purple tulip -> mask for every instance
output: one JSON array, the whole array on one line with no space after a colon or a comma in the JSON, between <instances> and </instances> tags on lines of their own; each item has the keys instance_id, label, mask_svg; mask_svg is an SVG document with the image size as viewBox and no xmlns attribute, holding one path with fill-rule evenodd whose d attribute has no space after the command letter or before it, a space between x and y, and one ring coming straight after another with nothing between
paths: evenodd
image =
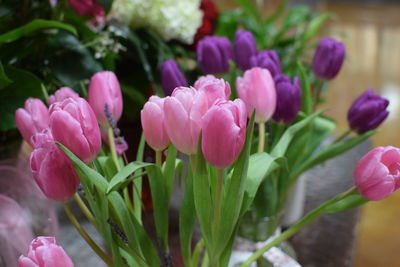
<instances>
[{"instance_id":1,"label":"purple tulip","mask_svg":"<svg viewBox=\"0 0 400 267\"><path fill-rule=\"evenodd\" d=\"M80 159L86 163L91 161L98 153L101 147L101 138L99 126L94 113L92 109L86 100L82 98L75 100L71 98L64 99L64 101L53 104L50 108L50 126L54 140L59 142L65 146Z\"/></svg>"},{"instance_id":2,"label":"purple tulip","mask_svg":"<svg viewBox=\"0 0 400 267\"><path fill-rule=\"evenodd\" d=\"M163 89L166 96L170 96L175 88L181 86L185 87L189 85L188 84L183 73L182 73L177 64L174 60L170 59L163 62L160 67L160 78Z\"/></svg>"},{"instance_id":3,"label":"purple tulip","mask_svg":"<svg viewBox=\"0 0 400 267\"><path fill-rule=\"evenodd\" d=\"M38 237L32 241L29 249L28 256L21 255L18 261L18 267L73 267L74 265L72 261L61 246L58 246L54 237Z\"/></svg>"},{"instance_id":4,"label":"purple tulip","mask_svg":"<svg viewBox=\"0 0 400 267\"><path fill-rule=\"evenodd\" d=\"M55 92L54 95L50 95L48 99L47 98L47 102L49 102L49 105L56 103L54 102L58 102L62 101L67 98L70 97L74 99L78 99L79 97L79 96L75 91L68 87L62 87Z\"/></svg>"},{"instance_id":5,"label":"purple tulip","mask_svg":"<svg viewBox=\"0 0 400 267\"><path fill-rule=\"evenodd\" d=\"M344 61L345 55L345 47L343 43L339 42L334 39L330 38L322 38L320 41L313 59L312 64L312 68L315 74L321 78L328 80L333 79L339 72Z\"/></svg>"},{"instance_id":6,"label":"purple tulip","mask_svg":"<svg viewBox=\"0 0 400 267\"><path fill-rule=\"evenodd\" d=\"M296 117L301 105L301 89L299 79L295 77L292 84L288 77L282 74L280 74L275 77L275 84L277 96L277 102L276 109L273 115L274 121L279 122L283 122L287 124L293 121Z\"/></svg>"},{"instance_id":7,"label":"purple tulip","mask_svg":"<svg viewBox=\"0 0 400 267\"><path fill-rule=\"evenodd\" d=\"M260 51L257 55L251 57L250 60L250 66L253 67L259 67L264 68L269 70L272 76L273 77L274 77L279 74L281 74L281 67L279 58L277 54L274 50L262 50L264 51Z\"/></svg>"},{"instance_id":8,"label":"purple tulip","mask_svg":"<svg viewBox=\"0 0 400 267\"><path fill-rule=\"evenodd\" d=\"M43 102L40 99L30 98L25 101L24 108L20 108L16 110L15 117L16 125L21 134L25 141L27 141L32 147L31 137L37 133L41 132L44 129L49 127L49 113L47 108Z\"/></svg>"},{"instance_id":9,"label":"purple tulip","mask_svg":"<svg viewBox=\"0 0 400 267\"><path fill-rule=\"evenodd\" d=\"M376 128L385 120L389 113L386 109L389 104L389 101L378 94L374 94L372 89L369 89L356 99L349 110L347 115L350 128L360 134Z\"/></svg>"},{"instance_id":10,"label":"purple tulip","mask_svg":"<svg viewBox=\"0 0 400 267\"><path fill-rule=\"evenodd\" d=\"M108 119L106 115L105 108L107 104L107 110L111 116L112 119L115 123L119 120L122 114L123 106L122 95L121 90L118 79L114 73L110 71L101 71L93 75L90 82L88 93L88 101L95 114L97 119L102 127L108 127Z\"/></svg>"},{"instance_id":11,"label":"purple tulip","mask_svg":"<svg viewBox=\"0 0 400 267\"><path fill-rule=\"evenodd\" d=\"M250 62L251 57L256 56L257 54L257 49L255 40L253 34L250 32L242 30L238 30L236 33L235 37L234 46L234 59L237 65L241 70L245 71L251 68L252 66Z\"/></svg>"},{"instance_id":12,"label":"purple tulip","mask_svg":"<svg viewBox=\"0 0 400 267\"><path fill-rule=\"evenodd\" d=\"M229 71L229 60L232 59L232 48L229 40L225 37L207 36L200 41L197 46L197 59L201 69L205 74L221 74L225 73Z\"/></svg>"}]
</instances>

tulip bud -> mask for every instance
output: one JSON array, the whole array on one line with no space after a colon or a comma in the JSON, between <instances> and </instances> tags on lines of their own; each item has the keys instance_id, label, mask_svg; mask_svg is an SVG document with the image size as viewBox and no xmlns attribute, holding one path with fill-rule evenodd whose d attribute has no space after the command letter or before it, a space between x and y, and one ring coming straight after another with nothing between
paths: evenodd
<instances>
[{"instance_id":1,"label":"tulip bud","mask_svg":"<svg viewBox=\"0 0 400 267\"><path fill-rule=\"evenodd\" d=\"M54 95L49 95L48 101L49 105L56 103L54 102L59 102L64 100L65 99L70 97L71 98L75 99L75 100L79 98L79 95L69 87L63 87L59 89L54 93Z\"/></svg>"},{"instance_id":2,"label":"tulip bud","mask_svg":"<svg viewBox=\"0 0 400 267\"><path fill-rule=\"evenodd\" d=\"M187 86L188 84L183 73L181 71L175 61L171 59L163 62L160 67L160 78L163 89L166 96L170 96L175 88L178 87L183 86Z\"/></svg>"},{"instance_id":3,"label":"tulip bud","mask_svg":"<svg viewBox=\"0 0 400 267\"><path fill-rule=\"evenodd\" d=\"M28 256L21 255L18 261L18 267L73 267L74 265L72 261L61 246L58 246L54 237L38 237L32 241L29 249Z\"/></svg>"},{"instance_id":4,"label":"tulip bud","mask_svg":"<svg viewBox=\"0 0 400 267\"><path fill-rule=\"evenodd\" d=\"M260 123L265 122L271 118L275 111L277 99L275 86L274 81L269 71L266 69L255 67L245 72L243 77L238 77L236 81L236 86L239 96L244 102L246 105L249 118L255 109L255 122Z\"/></svg>"},{"instance_id":5,"label":"tulip bud","mask_svg":"<svg viewBox=\"0 0 400 267\"><path fill-rule=\"evenodd\" d=\"M41 100L33 98L30 98L25 101L24 108L20 108L16 110L15 117L16 125L21 134L25 141L27 141L32 147L31 137L37 133L42 131L44 129L49 127L49 113L47 108Z\"/></svg>"},{"instance_id":6,"label":"tulip bud","mask_svg":"<svg viewBox=\"0 0 400 267\"><path fill-rule=\"evenodd\" d=\"M84 17L103 17L105 13L104 8L95 0L68 0L68 2L72 9L81 16Z\"/></svg>"},{"instance_id":7,"label":"tulip bud","mask_svg":"<svg viewBox=\"0 0 400 267\"><path fill-rule=\"evenodd\" d=\"M400 188L400 149L392 146L388 146L384 147L377 147L373 149L360 159L355 168L354 175L355 184L358 188L360 193L368 200L382 200Z\"/></svg>"},{"instance_id":8,"label":"tulip bud","mask_svg":"<svg viewBox=\"0 0 400 267\"><path fill-rule=\"evenodd\" d=\"M251 68L250 58L257 55L257 49L255 40L253 34L250 32L242 30L238 30L236 33L235 37L234 46L234 58L237 65L241 70L245 71Z\"/></svg>"},{"instance_id":9,"label":"tulip bud","mask_svg":"<svg viewBox=\"0 0 400 267\"><path fill-rule=\"evenodd\" d=\"M111 117L113 121L117 122L120 118L122 114L123 105L121 89L118 80L116 76L113 72L109 71L101 71L93 75L90 82L88 93L88 101L95 114L97 119L102 127L108 127L108 120L107 115L105 111L107 104L107 110Z\"/></svg>"},{"instance_id":10,"label":"tulip bud","mask_svg":"<svg viewBox=\"0 0 400 267\"><path fill-rule=\"evenodd\" d=\"M229 40L225 37L207 36L200 41L197 46L197 59L201 69L205 74L221 74L225 73L229 71L229 60L232 59L232 48Z\"/></svg>"},{"instance_id":11,"label":"tulip bud","mask_svg":"<svg viewBox=\"0 0 400 267\"><path fill-rule=\"evenodd\" d=\"M312 68L315 74L320 77L327 80L331 80L337 75L340 70L344 60L345 56L345 47L343 43L339 42L334 39L330 38L322 38L320 41L313 59L312 64Z\"/></svg>"},{"instance_id":12,"label":"tulip bud","mask_svg":"<svg viewBox=\"0 0 400 267\"><path fill-rule=\"evenodd\" d=\"M204 116L202 122L202 151L206 160L215 167L220 168L224 168L235 162L243 148L246 136L246 130L247 114L245 105L243 101L238 98L234 101L219 100L214 106L210 108Z\"/></svg>"},{"instance_id":13,"label":"tulip bud","mask_svg":"<svg viewBox=\"0 0 400 267\"><path fill-rule=\"evenodd\" d=\"M68 98L63 101L53 104L50 108L50 126L54 140L59 142L65 146L80 159L86 163L91 161L98 153L101 147L101 137L99 127L94 113L88 102L82 98L75 100L71 98Z\"/></svg>"},{"instance_id":14,"label":"tulip bud","mask_svg":"<svg viewBox=\"0 0 400 267\"><path fill-rule=\"evenodd\" d=\"M141 111L141 120L143 131L146 141L154 150L158 151L162 151L167 147L169 143L169 139L167 134L165 125L164 120L164 99L157 96L151 96L148 102L146 103Z\"/></svg>"},{"instance_id":15,"label":"tulip bud","mask_svg":"<svg viewBox=\"0 0 400 267\"><path fill-rule=\"evenodd\" d=\"M297 114L300 109L301 101L301 89L298 77L293 78L293 84L288 77L282 74L278 74L275 78L275 85L276 89L277 99L276 109L273 115L273 119L277 122L283 122L287 124L291 122L296 118Z\"/></svg>"},{"instance_id":16,"label":"tulip bud","mask_svg":"<svg viewBox=\"0 0 400 267\"><path fill-rule=\"evenodd\" d=\"M165 117L164 122L169 138L179 151L189 155L196 153L199 136L201 128L201 119L209 107L207 96L205 95L203 91L197 91L195 88L179 87L173 91L172 96L165 99L164 106Z\"/></svg>"},{"instance_id":17,"label":"tulip bud","mask_svg":"<svg viewBox=\"0 0 400 267\"><path fill-rule=\"evenodd\" d=\"M72 197L78 188L80 182L79 178L72 165L71 161L59 147L55 144L53 140L48 139L47 141L43 138L37 138L42 140L31 154L30 159L30 166L35 180L44 195L50 199L62 202L66 201Z\"/></svg>"},{"instance_id":18,"label":"tulip bud","mask_svg":"<svg viewBox=\"0 0 400 267\"><path fill-rule=\"evenodd\" d=\"M281 67L279 58L277 54L274 50L263 50L265 51L261 51L256 55L251 57L250 60L250 66L253 67L259 67L264 68L269 70L272 76L273 77L274 77L279 74L281 74Z\"/></svg>"},{"instance_id":19,"label":"tulip bud","mask_svg":"<svg viewBox=\"0 0 400 267\"><path fill-rule=\"evenodd\" d=\"M203 91L206 96L208 100L209 106L213 104L217 99L224 99L228 100L230 96L231 92L230 84L223 79L218 79L214 76L212 75L208 75L206 76L201 76L194 84L194 88L198 90L199 91Z\"/></svg>"},{"instance_id":20,"label":"tulip bud","mask_svg":"<svg viewBox=\"0 0 400 267\"><path fill-rule=\"evenodd\" d=\"M366 91L354 101L347 115L350 128L360 134L376 128L385 120L389 113L386 109L389 104L389 101L378 94L374 94L372 89Z\"/></svg>"}]
</instances>

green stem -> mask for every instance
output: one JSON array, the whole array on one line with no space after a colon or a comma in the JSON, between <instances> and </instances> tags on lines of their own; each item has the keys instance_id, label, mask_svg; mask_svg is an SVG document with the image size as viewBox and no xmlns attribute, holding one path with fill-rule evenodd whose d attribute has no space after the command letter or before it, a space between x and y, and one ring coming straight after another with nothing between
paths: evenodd
<instances>
[{"instance_id":1,"label":"green stem","mask_svg":"<svg viewBox=\"0 0 400 267\"><path fill-rule=\"evenodd\" d=\"M117 171L120 171L121 168L119 163L117 154L116 150L114 137L113 130L111 127L108 127L108 131L109 145L111 153L111 155L117 169Z\"/></svg>"},{"instance_id":2,"label":"green stem","mask_svg":"<svg viewBox=\"0 0 400 267\"><path fill-rule=\"evenodd\" d=\"M206 249L203 259L203 261L201 267L208 267L209 265L209 259L208 254Z\"/></svg>"},{"instance_id":3,"label":"green stem","mask_svg":"<svg viewBox=\"0 0 400 267\"><path fill-rule=\"evenodd\" d=\"M317 84L315 88L314 101L314 108L313 106L314 111L316 110L317 106L318 105L320 101L320 97L321 93L324 83L325 82L321 79L320 78L317 82Z\"/></svg>"},{"instance_id":4,"label":"green stem","mask_svg":"<svg viewBox=\"0 0 400 267\"><path fill-rule=\"evenodd\" d=\"M350 134L352 130L350 129L349 129L345 131L342 135L335 139L335 141L331 144L335 144L339 142L345 138Z\"/></svg>"},{"instance_id":5,"label":"green stem","mask_svg":"<svg viewBox=\"0 0 400 267\"><path fill-rule=\"evenodd\" d=\"M89 209L88 208L84 202L81 198L78 193L75 193L73 199L74 197L74 199L86 217L92 224L94 226L98 229L98 226L96 220Z\"/></svg>"},{"instance_id":6,"label":"green stem","mask_svg":"<svg viewBox=\"0 0 400 267\"><path fill-rule=\"evenodd\" d=\"M202 239L201 238L197 244L196 245L193 254L191 264L191 266L196 267L198 266L199 259L202 251L203 251L204 245L204 240Z\"/></svg>"},{"instance_id":7,"label":"green stem","mask_svg":"<svg viewBox=\"0 0 400 267\"><path fill-rule=\"evenodd\" d=\"M223 169L217 168L217 181L215 194L214 213L214 226L217 227L218 227L220 219L221 201L222 192L223 178Z\"/></svg>"},{"instance_id":8,"label":"green stem","mask_svg":"<svg viewBox=\"0 0 400 267\"><path fill-rule=\"evenodd\" d=\"M264 152L265 142L265 123L261 122L263 123L258 123L259 129L259 136L258 149L258 153L263 152Z\"/></svg>"},{"instance_id":9,"label":"green stem","mask_svg":"<svg viewBox=\"0 0 400 267\"><path fill-rule=\"evenodd\" d=\"M273 247L276 246L296 233L311 222L320 216L324 214L326 208L340 200L341 200L350 195L354 193L357 189L356 187L352 187L347 191L336 196L322 204L318 207L310 212L297 222L272 241L264 246L258 250L243 263L242 263L241 267L248 267L252 262L256 260L261 256L267 251Z\"/></svg>"},{"instance_id":10,"label":"green stem","mask_svg":"<svg viewBox=\"0 0 400 267\"><path fill-rule=\"evenodd\" d=\"M114 266L113 262L112 261L106 254L94 241L87 233L84 229L79 223L72 211L68 203L64 203L64 209L69 219L73 225L87 243L100 258L109 266Z\"/></svg>"},{"instance_id":11,"label":"green stem","mask_svg":"<svg viewBox=\"0 0 400 267\"><path fill-rule=\"evenodd\" d=\"M160 167L162 166L162 151L155 151L156 159L156 165Z\"/></svg>"}]
</instances>

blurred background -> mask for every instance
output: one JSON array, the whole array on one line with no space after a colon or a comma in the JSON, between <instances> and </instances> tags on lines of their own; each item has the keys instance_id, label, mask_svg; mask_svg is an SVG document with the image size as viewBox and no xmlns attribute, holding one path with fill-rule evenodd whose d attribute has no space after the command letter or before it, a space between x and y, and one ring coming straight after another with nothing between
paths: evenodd
<instances>
[{"instance_id":1,"label":"blurred background","mask_svg":"<svg viewBox=\"0 0 400 267\"><path fill-rule=\"evenodd\" d=\"M400 113L399 107L400 95L400 1L360 1L292 1L293 4L305 4L311 6L315 11L330 12L335 13L335 19L326 25L326 34L344 42L347 50L347 57L343 68L336 79L334 79L325 95L327 101L324 107L329 107L328 114L338 121L337 134L344 132L347 128L346 112L354 99L366 89L372 88L390 100L390 115L380 128L379 132L372 139L374 146L384 146L389 145L400 146L400 125L399 121ZM363 207L359 224L357 229L358 237L354 262L356 267L399 266L397 258L400 246L400 227L396 227L400 217L400 192L382 201L369 203ZM272 9L281 1L255 1L261 5L267 14ZM218 5L222 8L234 8L234 1L224 0L217 0Z\"/></svg>"}]
</instances>

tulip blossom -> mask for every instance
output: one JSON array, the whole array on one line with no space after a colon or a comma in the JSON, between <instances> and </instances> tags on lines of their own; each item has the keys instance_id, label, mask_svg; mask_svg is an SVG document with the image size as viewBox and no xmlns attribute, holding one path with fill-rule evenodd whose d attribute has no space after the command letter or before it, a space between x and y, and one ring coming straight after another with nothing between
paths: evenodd
<instances>
[{"instance_id":1,"label":"tulip blossom","mask_svg":"<svg viewBox=\"0 0 400 267\"><path fill-rule=\"evenodd\" d=\"M232 59L232 48L229 40L225 37L207 36L200 41L197 46L197 59L201 69L205 74L221 74L225 73L229 71L229 60Z\"/></svg>"},{"instance_id":2,"label":"tulip blossom","mask_svg":"<svg viewBox=\"0 0 400 267\"><path fill-rule=\"evenodd\" d=\"M163 62L160 67L160 78L161 82L165 95L170 96L175 88L178 87L183 86L187 86L188 84L183 74L174 60L170 59Z\"/></svg>"},{"instance_id":3,"label":"tulip blossom","mask_svg":"<svg viewBox=\"0 0 400 267\"><path fill-rule=\"evenodd\" d=\"M281 74L281 67L279 58L277 54L274 50L263 50L265 51L261 51L256 55L251 57L250 60L250 66L253 67L259 67L264 68L269 70L272 76L273 77L274 77L279 74Z\"/></svg>"},{"instance_id":4,"label":"tulip blossom","mask_svg":"<svg viewBox=\"0 0 400 267\"><path fill-rule=\"evenodd\" d=\"M75 100L71 98L68 98L63 101L53 104L50 108L50 126L54 140L59 142L65 146L80 159L85 162L90 162L98 153L101 147L101 137L99 127L94 113L88 102L82 98Z\"/></svg>"},{"instance_id":5,"label":"tulip blossom","mask_svg":"<svg viewBox=\"0 0 400 267\"><path fill-rule=\"evenodd\" d=\"M80 183L79 178L73 166L71 161L61 149L50 139L46 140L43 135L37 146L30 156L30 166L35 180L42 192L50 199L62 202L66 201L72 197L76 191Z\"/></svg>"},{"instance_id":6,"label":"tulip blossom","mask_svg":"<svg viewBox=\"0 0 400 267\"><path fill-rule=\"evenodd\" d=\"M20 108L16 110L15 117L16 125L21 134L25 141L32 145L30 138L37 133L42 131L44 129L49 127L49 113L47 108L43 102L40 99L30 98L25 101L24 108Z\"/></svg>"},{"instance_id":7,"label":"tulip blossom","mask_svg":"<svg viewBox=\"0 0 400 267\"><path fill-rule=\"evenodd\" d=\"M385 120L389 113L387 109L389 102L387 99L383 98L378 94L374 94L372 89L366 91L354 101L347 115L350 128L360 134L376 128Z\"/></svg>"},{"instance_id":8,"label":"tulip blossom","mask_svg":"<svg viewBox=\"0 0 400 267\"><path fill-rule=\"evenodd\" d=\"M208 100L209 106L218 99L224 99L228 100L230 96L231 92L230 84L223 79L217 79L215 76L211 75L206 75L208 76L203 76L198 79L194 84L194 88L200 91L204 92Z\"/></svg>"},{"instance_id":9,"label":"tulip blossom","mask_svg":"<svg viewBox=\"0 0 400 267\"><path fill-rule=\"evenodd\" d=\"M54 94L49 96L48 101L48 102L50 105L56 103L54 102L59 102L64 100L65 99L70 97L71 98L75 99L75 100L79 98L79 96L75 91L68 87L63 87L59 89L58 89Z\"/></svg>"},{"instance_id":10,"label":"tulip blossom","mask_svg":"<svg viewBox=\"0 0 400 267\"><path fill-rule=\"evenodd\" d=\"M245 104L242 100L237 99L233 101L220 100L212 107L207 111L202 120L202 151L206 160L215 167L220 168L225 168L235 162L243 148L246 136L246 128L247 116Z\"/></svg>"},{"instance_id":11,"label":"tulip blossom","mask_svg":"<svg viewBox=\"0 0 400 267\"><path fill-rule=\"evenodd\" d=\"M234 59L237 65L241 70L245 71L251 68L252 67L250 61L251 57L256 56L257 54L257 49L255 40L253 34L250 32L242 30L238 30L236 33L234 43Z\"/></svg>"},{"instance_id":12,"label":"tulip blossom","mask_svg":"<svg viewBox=\"0 0 400 267\"><path fill-rule=\"evenodd\" d=\"M385 147L378 147L373 149L364 156L357 164L355 168L354 175L355 184L358 188L360 193L368 200L382 200L400 188L400 149L392 146L387 146Z\"/></svg>"},{"instance_id":13,"label":"tulip blossom","mask_svg":"<svg viewBox=\"0 0 400 267\"><path fill-rule=\"evenodd\" d=\"M147 103L146 103L141 111L141 120L143 131L146 141L154 150L159 151L163 150L167 147L169 143L169 139L167 134L165 125L164 120L165 120L164 115L164 99L157 96L152 96Z\"/></svg>"},{"instance_id":14,"label":"tulip blossom","mask_svg":"<svg viewBox=\"0 0 400 267\"><path fill-rule=\"evenodd\" d=\"M321 78L328 80L332 79L338 74L344 61L345 55L345 47L343 43L339 42L334 39L330 38L322 38L319 43L312 62L312 68L315 74Z\"/></svg>"},{"instance_id":15,"label":"tulip blossom","mask_svg":"<svg viewBox=\"0 0 400 267\"><path fill-rule=\"evenodd\" d=\"M68 0L68 2L72 9L81 16L86 17L103 17L105 13L104 8L95 0Z\"/></svg>"},{"instance_id":16,"label":"tulip blossom","mask_svg":"<svg viewBox=\"0 0 400 267\"><path fill-rule=\"evenodd\" d=\"M29 248L28 256L21 255L18 261L18 267L73 267L74 265L72 261L61 246L58 246L54 237L38 237L33 240Z\"/></svg>"},{"instance_id":17,"label":"tulip blossom","mask_svg":"<svg viewBox=\"0 0 400 267\"><path fill-rule=\"evenodd\" d=\"M275 85L276 89L277 99L276 109L273 115L274 121L279 122L289 123L293 121L296 117L301 105L301 89L299 80L297 77L293 78L293 84L288 77L283 75L284 74L280 74L275 77Z\"/></svg>"},{"instance_id":18,"label":"tulip blossom","mask_svg":"<svg viewBox=\"0 0 400 267\"><path fill-rule=\"evenodd\" d=\"M108 126L108 120L107 115L105 111L107 104L107 110L111 116L112 120L116 122L119 120L122 114L123 106L122 95L121 90L118 79L114 73L110 71L101 71L92 76L89 87L88 94L88 101L95 114L97 119L102 127Z\"/></svg>"},{"instance_id":19,"label":"tulip blossom","mask_svg":"<svg viewBox=\"0 0 400 267\"><path fill-rule=\"evenodd\" d=\"M274 81L269 71L266 69L255 67L245 72L243 77L238 77L236 81L236 86L239 96L244 102L246 105L249 118L255 109L255 122L259 123L263 123L271 118L275 111L277 99L275 86Z\"/></svg>"}]
</instances>

